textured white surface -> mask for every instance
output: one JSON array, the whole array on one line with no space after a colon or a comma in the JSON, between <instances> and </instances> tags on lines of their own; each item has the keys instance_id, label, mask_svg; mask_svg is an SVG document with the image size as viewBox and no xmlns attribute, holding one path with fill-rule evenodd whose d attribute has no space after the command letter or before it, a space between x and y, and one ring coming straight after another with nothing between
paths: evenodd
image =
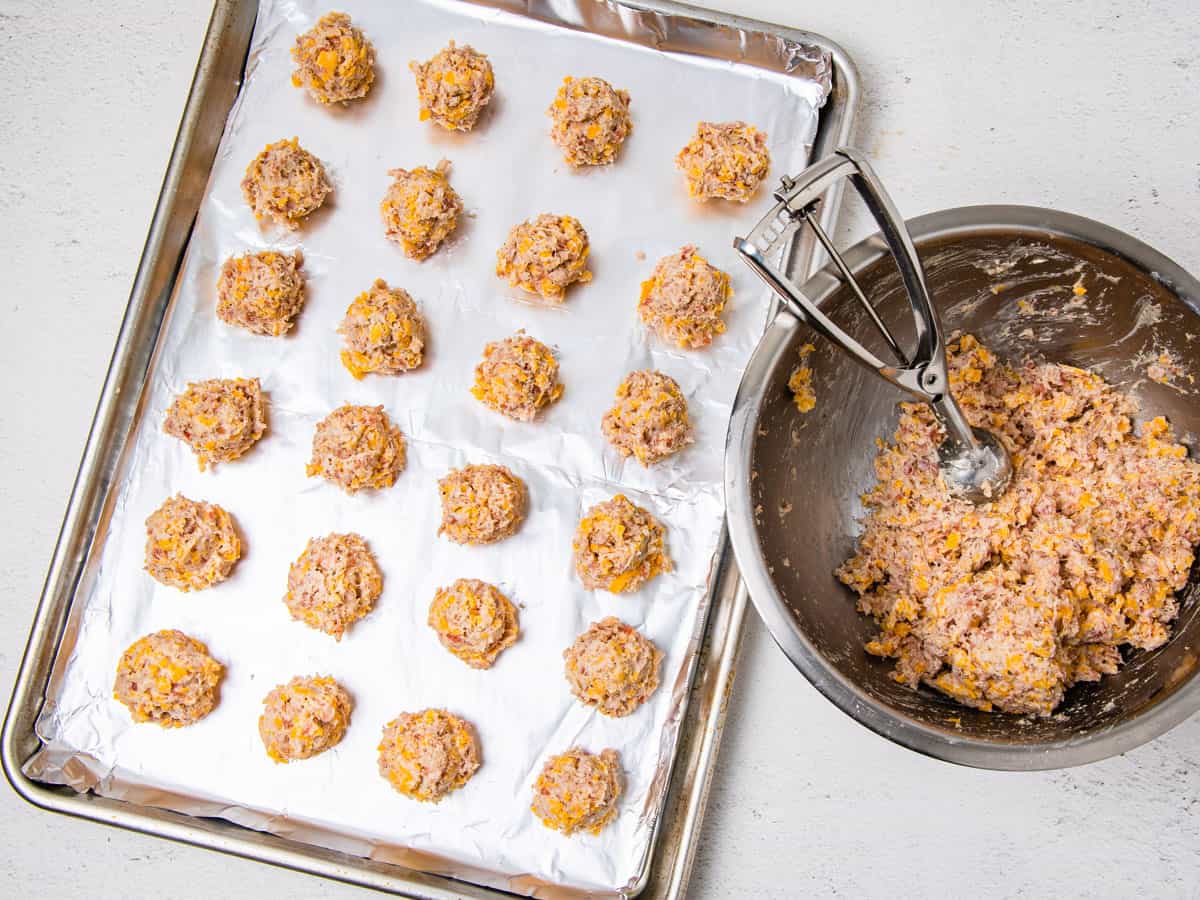
<instances>
[{"instance_id":1,"label":"textured white surface","mask_svg":"<svg viewBox=\"0 0 1200 900\"><path fill-rule=\"evenodd\" d=\"M791 896L1200 896L1200 718L1124 757L1069 772L1005 776L953 768L893 747L834 710L795 674L755 621L749 629L693 883L693 897ZM0 245L3 249L0 330L9 339L0 363L0 493L6 505L0 542L0 684L10 685L147 227L209 11L204 2L162 4L128 0L106 4L0 1ZM725 0L725 8L822 32L841 42L858 62L866 89L859 135L906 215L973 202L1004 201L1050 205L1106 221L1153 244L1194 272L1200 270L1200 60L1200 25L1192 2L1095 2L914 3L908 16L874 0L799 5L787 0ZM8 791L0 791L0 865L7 895L17 897L321 898L366 896L355 889L34 811Z\"/></svg>"}]
</instances>

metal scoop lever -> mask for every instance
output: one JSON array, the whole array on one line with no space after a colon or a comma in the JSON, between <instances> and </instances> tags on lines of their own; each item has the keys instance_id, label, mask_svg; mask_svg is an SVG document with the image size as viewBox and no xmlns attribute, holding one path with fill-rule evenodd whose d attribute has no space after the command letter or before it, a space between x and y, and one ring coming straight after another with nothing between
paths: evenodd
<instances>
[{"instance_id":1,"label":"metal scoop lever","mask_svg":"<svg viewBox=\"0 0 1200 900\"><path fill-rule=\"evenodd\" d=\"M786 309L851 356L855 361L903 390L928 403L947 434L938 451L940 473L952 494L977 504L994 501L1005 491L1012 477L1012 464L1006 449L993 433L970 426L949 389L941 324L929 297L923 268L905 224L873 170L857 151L843 147L793 178L785 176L774 196L778 202L746 237L734 239L734 246L757 274L781 298ZM907 355L887 328L815 215L821 196L841 178L847 178L863 198L897 264L914 317L916 350ZM808 225L897 359L895 364L885 363L831 320L772 262L782 244L804 225Z\"/></svg>"}]
</instances>

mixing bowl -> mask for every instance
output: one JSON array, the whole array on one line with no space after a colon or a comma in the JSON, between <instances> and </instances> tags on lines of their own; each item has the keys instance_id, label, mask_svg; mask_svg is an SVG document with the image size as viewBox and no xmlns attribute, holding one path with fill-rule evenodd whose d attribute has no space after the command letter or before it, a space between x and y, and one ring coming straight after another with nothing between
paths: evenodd
<instances>
[{"instance_id":1,"label":"mixing bowl","mask_svg":"<svg viewBox=\"0 0 1200 900\"><path fill-rule=\"evenodd\" d=\"M785 312L769 326L745 372L732 415L726 455L726 489L730 535L738 563L756 608L786 656L828 699L871 730L914 750L948 761L987 768L1026 770L1072 766L1124 752L1161 734L1200 708L1200 566L1194 566L1169 643L1152 652L1125 650L1121 672L1073 688L1052 716L1038 717L972 710L924 687L915 691L891 680L892 661L869 656L862 647L878 630L873 620L857 613L854 595L831 574L852 553L864 511L859 496L874 483L875 440L888 440L897 423L901 392L858 366ZM1093 370L1140 402L1139 420L1165 414L1193 456L1200 427L1200 387L1187 373L1200 374L1200 282L1151 247L1101 223L1051 210L1012 206L978 206L935 213L908 221L946 332L972 332L1003 360L1045 359ZM892 260L877 235L844 252L851 269L892 331L911 341L911 315ZM882 342L834 269L826 266L802 289L854 337L882 354ZM804 343L817 346L809 357L817 406L805 415L797 411L786 385ZM1164 353L1183 370L1163 384L1149 377L1148 371ZM1088 289L1081 297L1072 288L1078 281Z\"/></svg>"}]
</instances>

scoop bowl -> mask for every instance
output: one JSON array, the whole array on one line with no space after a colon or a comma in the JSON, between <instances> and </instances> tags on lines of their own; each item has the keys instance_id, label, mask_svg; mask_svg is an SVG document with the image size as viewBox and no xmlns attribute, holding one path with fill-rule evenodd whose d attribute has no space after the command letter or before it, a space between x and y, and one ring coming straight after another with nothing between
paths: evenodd
<instances>
[{"instance_id":1,"label":"scoop bowl","mask_svg":"<svg viewBox=\"0 0 1200 900\"><path fill-rule=\"evenodd\" d=\"M769 325L742 379L728 434L725 475L729 533L741 572L760 616L787 657L828 699L868 728L910 749L951 762L994 769L1027 770L1073 766L1122 753L1159 735L1200 709L1200 566L1194 566L1169 643L1151 652L1127 651L1121 672L1071 689L1062 705L1048 718L970 710L929 689L912 690L891 680L892 663L868 655L862 647L877 631L874 622L856 612L855 597L832 573L852 552L864 512L859 497L874 483L875 440L888 440L897 423L897 391L820 340L808 359L818 406L806 414L798 413L786 385L801 346L813 341L808 327L785 313ZM1013 206L979 206L934 213L908 221L945 333L971 332L1003 360L1043 359L1093 370L1140 402L1139 420L1164 414L1194 457L1200 425L1200 398L1187 373L1200 376L1200 282L1141 241L1094 221L1052 210ZM842 254L887 325L905 340L911 339L911 316L899 278L882 241L875 235ZM802 290L858 340L868 343L876 334L833 266L811 277ZM1165 353L1183 370L1164 384L1148 377L1147 369ZM1084 296L1069 290L1079 277L1090 287Z\"/></svg>"}]
</instances>

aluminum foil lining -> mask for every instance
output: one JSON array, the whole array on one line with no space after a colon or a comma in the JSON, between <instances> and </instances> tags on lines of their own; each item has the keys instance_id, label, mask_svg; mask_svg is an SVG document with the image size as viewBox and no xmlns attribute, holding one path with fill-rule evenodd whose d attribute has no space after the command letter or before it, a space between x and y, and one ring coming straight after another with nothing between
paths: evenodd
<instances>
[{"instance_id":1,"label":"aluminum foil lining","mask_svg":"<svg viewBox=\"0 0 1200 900\"><path fill-rule=\"evenodd\" d=\"M290 84L290 46L327 8L310 0L262 0L240 97L233 107L159 342L136 426L78 591L38 729L46 746L26 765L29 776L137 803L222 818L293 839L524 893L613 892L636 885L647 865L708 604L711 572L722 541L721 467L726 426L739 376L766 322L768 298L736 259L730 238L771 202L766 189L748 206L689 200L672 158L702 120L747 120L769 133L773 179L804 167L829 85L829 59L789 41L586 1L492 5L440 1L340 3L376 46L377 78L369 98L345 108L322 108ZM178 731L136 724L111 696L116 661L134 639L162 628L178 628L204 641L227 669L217 709L200 723ZM291 619L283 603L287 572L308 538L337 530L364 534L385 573L381 602L340 643ZM419 804L396 793L376 771L376 748L383 725L400 711L444 706L476 725L484 764L468 785L436 805ZM174 492L220 504L236 516L246 551L228 582L188 595L159 585L142 570L145 517ZM676 568L631 596L588 592L571 569L571 538L582 511L621 491L664 521ZM665 653L661 687L635 715L613 720L572 699L563 674L562 652L588 624L609 614L640 628ZM682 352L646 333L635 312L638 290L657 260L690 242L734 278L727 332L705 351ZM160 430L166 407L189 380L257 375L269 397L269 433L244 459L201 473L189 449ZM344 402L382 405L408 439L408 467L392 489L351 497L304 473L315 423ZM422 369L404 376L354 380L340 364L337 326L352 298L380 277L411 292L427 318L431 343ZM268 247L304 251L309 299L295 330L284 339L260 338L227 326L214 316L218 266L230 255ZM574 287L558 309L531 303L493 275L495 252L513 224L546 211L575 215L590 233L594 282ZM623 459L603 441L598 424L623 376L642 367L670 373L686 392L697 433L694 446L650 470ZM565 837L545 829L529 812L531 786L547 755L575 747L619 750L626 778L619 817L598 836ZM278 766L266 757L255 727L267 691L296 674L334 674L356 699L352 723L340 746L311 760ZM462 547L438 537L438 477L471 462L503 462L529 484L530 513L519 535L489 547ZM550 139L546 107L567 74L602 76L631 94L634 131L611 168L571 172ZM443 648L424 621L435 589L461 576L493 581L519 605L521 636L490 671L472 671ZM378 210L392 168L435 164L444 157L469 213L451 244L421 264L385 240ZM483 346L521 329L554 347L566 393L536 424L510 423L467 393ZM296 233L257 224L239 192L245 166L266 143L293 136L324 161L335 187L331 200ZM409 60L429 58L451 39L488 53L496 73L496 98L472 134L451 134L420 121Z\"/></svg>"}]
</instances>

